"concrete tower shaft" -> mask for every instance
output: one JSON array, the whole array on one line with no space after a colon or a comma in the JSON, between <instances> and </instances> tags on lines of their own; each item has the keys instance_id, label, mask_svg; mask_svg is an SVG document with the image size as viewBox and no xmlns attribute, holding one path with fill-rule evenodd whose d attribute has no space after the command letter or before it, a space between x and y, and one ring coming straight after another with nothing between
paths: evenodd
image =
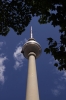
<instances>
[{"instance_id":1,"label":"concrete tower shaft","mask_svg":"<svg viewBox=\"0 0 66 100\"><path fill-rule=\"evenodd\" d=\"M27 83L26 96L26 100L39 100L39 94L38 85L37 76L36 67L35 56L31 51L31 54L29 54L28 69L28 72Z\"/></svg>"}]
</instances>

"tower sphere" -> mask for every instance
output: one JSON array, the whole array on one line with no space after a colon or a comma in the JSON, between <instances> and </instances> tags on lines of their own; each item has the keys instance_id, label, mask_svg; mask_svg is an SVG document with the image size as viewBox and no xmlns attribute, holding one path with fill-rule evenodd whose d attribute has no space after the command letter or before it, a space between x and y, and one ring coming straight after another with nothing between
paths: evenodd
<instances>
[{"instance_id":1,"label":"tower sphere","mask_svg":"<svg viewBox=\"0 0 66 100\"><path fill-rule=\"evenodd\" d=\"M23 45L21 53L23 53L23 54L28 60L29 54L29 53L33 52L36 56L35 55L36 59L41 53L41 47L39 43L35 41L34 37L33 39L32 30L32 26L31 29L31 38L29 38L29 40Z\"/></svg>"}]
</instances>

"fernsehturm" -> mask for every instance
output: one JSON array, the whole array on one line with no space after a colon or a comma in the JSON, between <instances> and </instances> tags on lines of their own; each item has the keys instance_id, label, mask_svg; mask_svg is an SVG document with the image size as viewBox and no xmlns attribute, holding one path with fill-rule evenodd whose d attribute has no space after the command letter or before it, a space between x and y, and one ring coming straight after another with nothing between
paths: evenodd
<instances>
[{"instance_id":1,"label":"fernsehturm","mask_svg":"<svg viewBox=\"0 0 66 100\"><path fill-rule=\"evenodd\" d=\"M35 39L33 37L32 30L32 26L31 28L31 35L30 33L31 36L27 42L23 45L22 52L24 56L24 57L28 59L28 72L27 83L26 96L26 100L39 100L39 95L38 82L37 77L36 64L36 60L35 62L36 58L38 58L41 53L41 47L39 43L35 41Z\"/></svg>"}]
</instances>

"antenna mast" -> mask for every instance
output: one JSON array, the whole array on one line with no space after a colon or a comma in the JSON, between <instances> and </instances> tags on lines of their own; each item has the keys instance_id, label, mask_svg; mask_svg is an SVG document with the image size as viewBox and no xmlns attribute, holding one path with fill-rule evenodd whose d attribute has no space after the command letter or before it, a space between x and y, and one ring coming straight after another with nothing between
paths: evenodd
<instances>
[{"instance_id":1,"label":"antenna mast","mask_svg":"<svg viewBox=\"0 0 66 100\"><path fill-rule=\"evenodd\" d=\"M31 33L31 38L33 38L32 27L31 25L31 31L30 35Z\"/></svg>"}]
</instances>

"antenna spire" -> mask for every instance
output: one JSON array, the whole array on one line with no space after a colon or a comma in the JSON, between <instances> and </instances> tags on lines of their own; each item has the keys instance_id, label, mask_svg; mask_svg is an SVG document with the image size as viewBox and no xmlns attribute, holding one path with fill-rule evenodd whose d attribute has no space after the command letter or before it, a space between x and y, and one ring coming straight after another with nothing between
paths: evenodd
<instances>
[{"instance_id":1,"label":"antenna spire","mask_svg":"<svg viewBox=\"0 0 66 100\"><path fill-rule=\"evenodd\" d=\"M31 25L31 38L33 38L32 27Z\"/></svg>"}]
</instances>

